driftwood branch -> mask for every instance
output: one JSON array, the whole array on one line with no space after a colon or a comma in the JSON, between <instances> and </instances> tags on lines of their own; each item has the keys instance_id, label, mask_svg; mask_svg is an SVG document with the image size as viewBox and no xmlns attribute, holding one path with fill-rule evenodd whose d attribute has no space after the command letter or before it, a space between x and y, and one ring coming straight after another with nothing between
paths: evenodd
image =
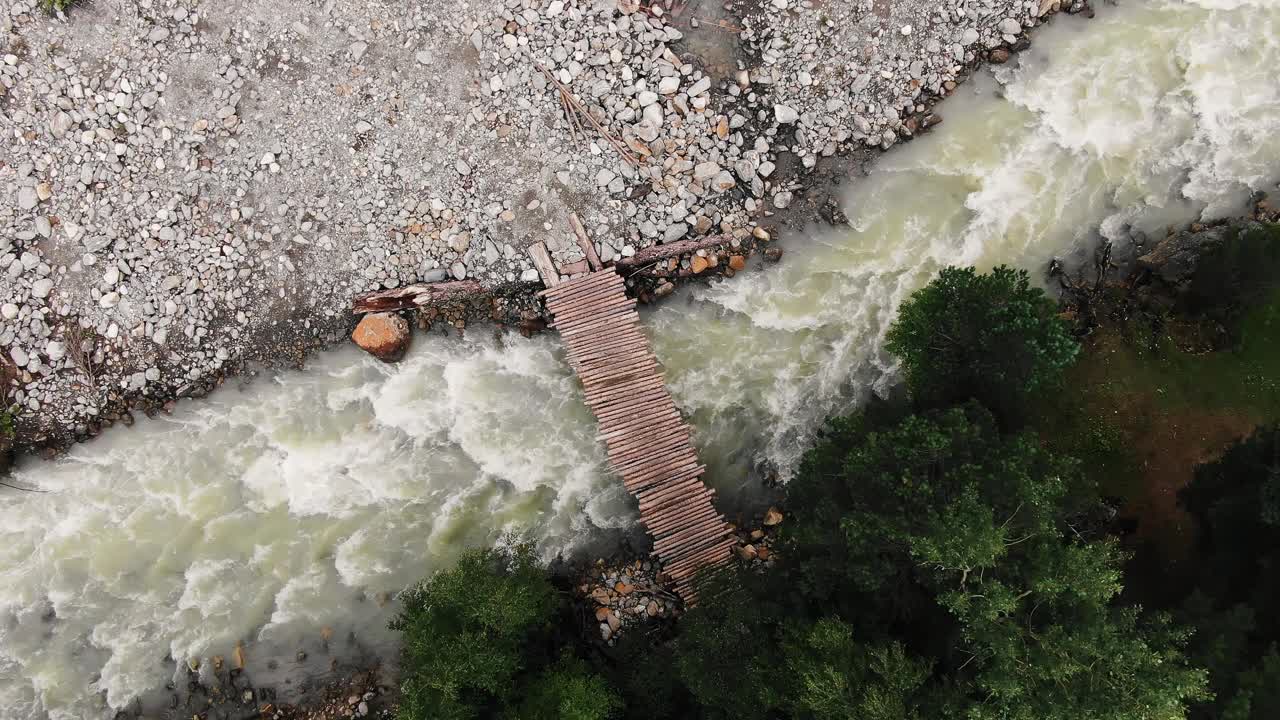
<instances>
[{"instance_id":1,"label":"driftwood branch","mask_svg":"<svg viewBox=\"0 0 1280 720\"><path fill-rule=\"evenodd\" d=\"M353 302L353 314L396 311L416 307L421 307L444 301L482 292L482 286L475 280L464 280L427 284L417 284L364 294L356 297Z\"/></svg>"},{"instance_id":2,"label":"driftwood branch","mask_svg":"<svg viewBox=\"0 0 1280 720\"><path fill-rule=\"evenodd\" d=\"M577 99L564 84L559 81L549 70L539 63L534 62L535 66L559 92L561 103L565 107L570 125L571 134L574 132L574 123L577 122L577 129L582 131L585 138L585 132L581 125L581 121L584 117L619 154L625 162L636 168L641 163L627 148L627 146L616 137L591 114Z\"/></svg>"},{"instance_id":3,"label":"driftwood branch","mask_svg":"<svg viewBox=\"0 0 1280 720\"><path fill-rule=\"evenodd\" d=\"M728 245L731 241L731 235L712 235L701 238L686 240L655 246L641 250L631 257L619 259L615 263L616 267L622 269L633 268L651 263L660 260L723 245Z\"/></svg>"},{"instance_id":4,"label":"driftwood branch","mask_svg":"<svg viewBox=\"0 0 1280 720\"><path fill-rule=\"evenodd\" d=\"M97 372L93 360L96 350L97 335L95 329L82 327L78 318L71 317L64 334L67 347L67 352L74 365L86 378L93 388L97 388Z\"/></svg>"}]
</instances>

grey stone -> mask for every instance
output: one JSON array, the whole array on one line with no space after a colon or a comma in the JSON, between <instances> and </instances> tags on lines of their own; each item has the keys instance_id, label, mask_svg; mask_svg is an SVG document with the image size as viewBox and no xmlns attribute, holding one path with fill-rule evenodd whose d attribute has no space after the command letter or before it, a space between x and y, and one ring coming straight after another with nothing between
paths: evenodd
<instances>
[{"instance_id":1,"label":"grey stone","mask_svg":"<svg viewBox=\"0 0 1280 720\"><path fill-rule=\"evenodd\" d=\"M42 299L48 297L52 290L54 283L50 278L40 278L33 283L31 289L31 293L33 297Z\"/></svg>"}]
</instances>

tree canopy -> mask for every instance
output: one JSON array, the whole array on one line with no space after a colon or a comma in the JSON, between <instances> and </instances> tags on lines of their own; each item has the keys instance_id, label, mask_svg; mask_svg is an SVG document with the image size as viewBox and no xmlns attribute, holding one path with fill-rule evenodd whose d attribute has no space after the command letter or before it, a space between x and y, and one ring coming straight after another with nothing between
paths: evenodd
<instances>
[{"instance_id":1,"label":"tree canopy","mask_svg":"<svg viewBox=\"0 0 1280 720\"><path fill-rule=\"evenodd\" d=\"M1280 431L1262 432L1201 471L1183 499L1207 530L1202 539L1222 582L1194 593L1175 621L1165 613L1147 611L1124 597L1126 553L1096 517L1102 502L1077 460L1045 443L1025 406L1058 383L1079 348L1049 301L1022 272L1001 267L988 274L951 267L905 303L889 335L889 348L901 358L913 402L907 407L878 408L831 420L785 489L787 516L771 567L741 567L706 580L697 605L657 642L630 634L609 650L551 632L565 605L527 547L476 552L405 594L405 609L395 624L405 635L402 720L434 718L697 718L743 720L1178 720L1192 708L1206 718L1253 720L1280 716L1280 622L1252 611L1280 603L1274 564L1280 556ZM1206 673L1196 663L1213 669L1212 697Z\"/></svg>"},{"instance_id":2,"label":"tree canopy","mask_svg":"<svg viewBox=\"0 0 1280 720\"><path fill-rule=\"evenodd\" d=\"M1071 336L1067 324L1057 316L1056 304L1032 284L1026 271L1001 266L984 275L971 268L944 267L937 278L901 304L898 317L888 333L886 348L900 359L909 389L922 405L940 407L974 398L1005 420L1018 418L1031 395L1054 387L1078 353L1079 346Z\"/></svg>"},{"instance_id":3,"label":"tree canopy","mask_svg":"<svg viewBox=\"0 0 1280 720\"><path fill-rule=\"evenodd\" d=\"M1193 657L1210 669L1215 702L1201 709L1200 715L1235 720L1259 720L1280 716L1280 619L1273 610L1280 606L1280 425L1265 426L1227 450L1220 459L1199 467L1191 484L1180 493L1180 500L1199 523L1202 574L1183 606L1182 617L1202 629L1192 644Z\"/></svg>"},{"instance_id":4,"label":"tree canopy","mask_svg":"<svg viewBox=\"0 0 1280 720\"><path fill-rule=\"evenodd\" d=\"M516 676L530 664L529 646L544 635L557 605L556 593L528 544L465 553L455 567L439 573L401 594L403 609L391 627L402 632L402 675L400 717L404 720L460 720L483 717L511 702L516 693Z\"/></svg>"}]
</instances>

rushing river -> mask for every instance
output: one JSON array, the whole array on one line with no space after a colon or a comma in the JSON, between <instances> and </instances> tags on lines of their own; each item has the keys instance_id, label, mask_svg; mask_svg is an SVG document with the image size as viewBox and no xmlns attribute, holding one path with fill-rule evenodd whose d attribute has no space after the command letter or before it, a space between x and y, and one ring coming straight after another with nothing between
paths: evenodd
<instances>
[{"instance_id":1,"label":"rushing river","mask_svg":"<svg viewBox=\"0 0 1280 720\"><path fill-rule=\"evenodd\" d=\"M634 526L635 507L606 469L590 418L554 336L494 338L478 330L465 339L420 336L406 361L388 368L348 348L325 354L308 368L180 405L176 414L113 431L53 463L25 462L14 480L47 493L0 493L0 714L5 718L93 718L162 689L185 658L230 655L243 642L251 664L309 647L316 656L324 627L337 647L387 648L388 596L470 548L515 530L536 540L548 558ZM1094 22L1064 17L1039 34L1018 65L969 83L941 108L947 121L933 133L888 154L871 176L852 185L845 203L852 228L789 239L782 264L673 299L645 319L678 401L694 420L713 483L730 495L753 485L752 469L767 459L786 476L821 419L892 383L893 368L880 343L897 303L945 264L1013 264L1039 271L1050 258L1110 237L1124 244L1130 227L1158 235L1165 226L1239 210L1250 190L1271 188L1280 161L1280 2L1201 0L1197 3L1137 2L1102 9Z\"/></svg>"}]
</instances>

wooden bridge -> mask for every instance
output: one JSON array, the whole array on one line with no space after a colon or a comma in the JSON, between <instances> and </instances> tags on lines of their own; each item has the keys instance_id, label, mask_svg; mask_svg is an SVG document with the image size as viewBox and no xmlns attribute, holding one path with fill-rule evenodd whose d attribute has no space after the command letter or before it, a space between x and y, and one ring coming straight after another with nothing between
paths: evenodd
<instances>
[{"instance_id":1,"label":"wooden bridge","mask_svg":"<svg viewBox=\"0 0 1280 720\"><path fill-rule=\"evenodd\" d=\"M697 570L729 561L734 540L723 517L712 504L713 491L702 482L703 467L691 442L692 431L684 422L665 385L660 366L640 328L634 300L626 295L624 279L612 269L599 270L562 282L545 254L538 264L548 288L542 294L566 347L569 361L583 385L586 402L596 416L611 465L640 504L641 520L654 540L654 552L682 598L691 604L696 598L692 582Z\"/></svg>"},{"instance_id":2,"label":"wooden bridge","mask_svg":"<svg viewBox=\"0 0 1280 720\"><path fill-rule=\"evenodd\" d=\"M586 401L597 418L610 463L639 503L641 519L654 540L654 554L686 603L695 602L694 575L701 569L729 562L735 542L724 519L711 503L714 492L701 482L704 469L691 442L692 431L683 420L665 386L660 367L640 329L635 300L627 297L624 280L614 268L604 269L576 214L569 221L585 259L575 268L565 267L572 277L563 278L543 243L537 242L527 249L547 289L541 292L567 349L568 359L583 384ZM446 301L482 290L474 280L414 285L369 293L354 299L356 313L384 313ZM727 242L722 236L666 244L617 262L616 267L665 259Z\"/></svg>"}]
</instances>

